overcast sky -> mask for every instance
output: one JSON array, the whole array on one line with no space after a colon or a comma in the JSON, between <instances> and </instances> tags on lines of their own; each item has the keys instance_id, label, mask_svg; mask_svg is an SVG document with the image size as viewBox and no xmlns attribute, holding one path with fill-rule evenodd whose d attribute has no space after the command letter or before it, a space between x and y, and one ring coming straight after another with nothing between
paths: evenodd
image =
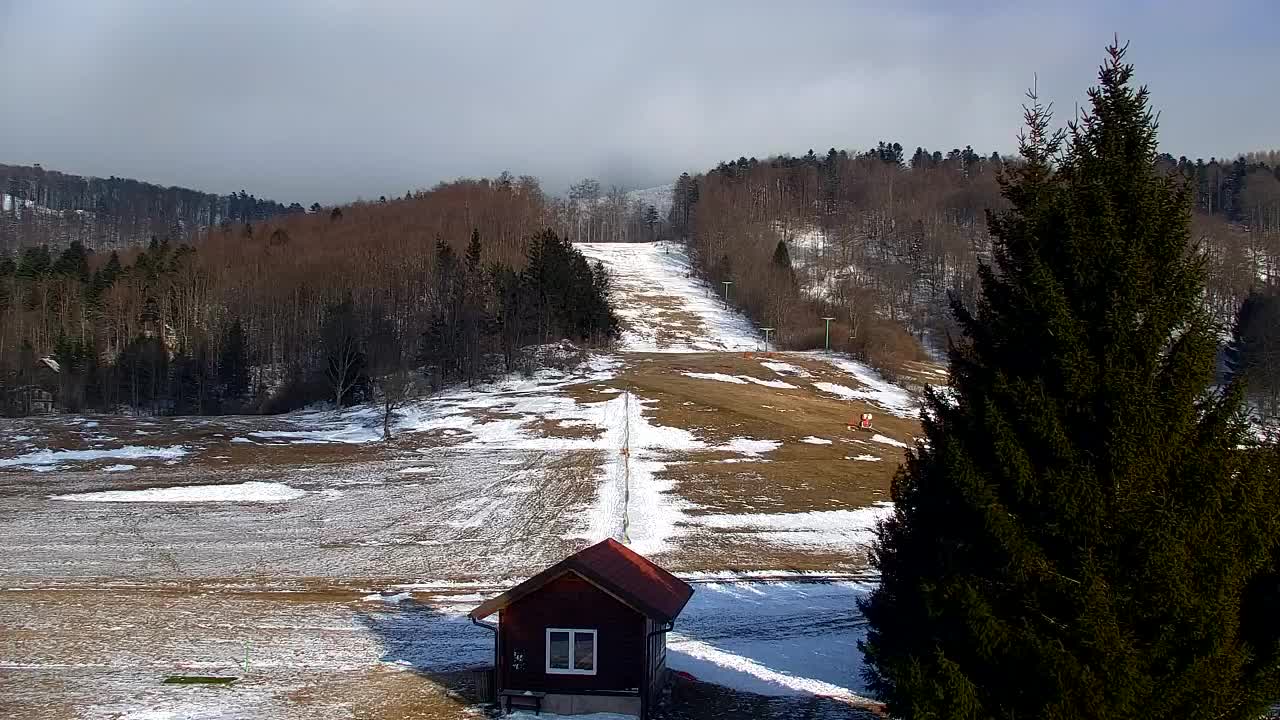
<instances>
[{"instance_id":1,"label":"overcast sky","mask_svg":"<svg viewBox=\"0 0 1280 720\"><path fill-rule=\"evenodd\" d=\"M451 2L355 0L0 0L0 161L103 176L115 175L224 193L241 189L285 202L326 203L397 193L460 176L534 173L555 193L583 175L626 186L655 185L726 158L836 148L866 149L881 139L945 150L970 144L981 153L1013 151L1023 95L1037 72L1042 96L1055 101L1064 122L1091 82L1113 32L1132 41L1130 56L1162 115L1162 147L1171 153L1205 157L1280 146L1277 135L1280 4L1277 0L1090 0L1073 2L946 0L712 2L708 0Z\"/></svg>"}]
</instances>

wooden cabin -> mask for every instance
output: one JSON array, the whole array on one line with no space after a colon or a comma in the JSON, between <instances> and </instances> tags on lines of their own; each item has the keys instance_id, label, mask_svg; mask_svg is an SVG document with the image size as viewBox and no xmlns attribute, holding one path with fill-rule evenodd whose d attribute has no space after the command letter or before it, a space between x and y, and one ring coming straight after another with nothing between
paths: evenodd
<instances>
[{"instance_id":1,"label":"wooden cabin","mask_svg":"<svg viewBox=\"0 0 1280 720\"><path fill-rule=\"evenodd\" d=\"M54 396L52 392L35 385L26 385L9 390L5 399L5 410L7 414L17 416L25 416L52 413L54 408Z\"/></svg>"},{"instance_id":2,"label":"wooden cabin","mask_svg":"<svg viewBox=\"0 0 1280 720\"><path fill-rule=\"evenodd\" d=\"M660 699L667 682L666 637L694 590L686 583L611 538L580 551L477 607L470 614L471 620L495 631L495 684L498 700L509 710L516 706L561 714L604 712L627 714L646 720ZM481 621L497 613L497 626Z\"/></svg>"}]
</instances>

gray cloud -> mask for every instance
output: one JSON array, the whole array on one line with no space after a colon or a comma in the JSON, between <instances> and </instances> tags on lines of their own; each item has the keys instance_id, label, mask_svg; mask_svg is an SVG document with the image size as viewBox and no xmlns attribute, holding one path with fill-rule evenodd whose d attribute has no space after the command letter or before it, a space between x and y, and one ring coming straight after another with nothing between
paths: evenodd
<instances>
[{"instance_id":1,"label":"gray cloud","mask_svg":"<svg viewBox=\"0 0 1280 720\"><path fill-rule=\"evenodd\" d=\"M1023 93L1037 72L1042 95L1055 101L1064 120L1089 85L1112 32L1133 40L1131 56L1162 114L1162 143L1171 153L1208 156L1278 145L1273 128L1279 101L1264 81L1269 68L1280 66L1280 50L1264 35L1280 21L1280 11L1271 0L1244 0L1210 6L1187 2L991 2L666 2L371 2L319 0L197 2L100 0L90 3L47 0L4 7L0 41L0 160L99 175L113 174L222 192L241 189L283 201L329 202L396 193L459 176L493 175L504 169L539 175L553 192L582 175L620 184L651 184L737 156L872 146L881 138L943 150L971 143L980 152L1013 150Z\"/></svg>"}]
</instances>

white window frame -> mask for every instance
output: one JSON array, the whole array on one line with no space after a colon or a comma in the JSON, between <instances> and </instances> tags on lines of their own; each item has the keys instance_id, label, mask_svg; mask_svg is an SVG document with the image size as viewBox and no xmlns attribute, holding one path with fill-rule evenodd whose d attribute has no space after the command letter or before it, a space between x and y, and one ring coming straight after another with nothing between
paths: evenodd
<instances>
[{"instance_id":1,"label":"white window frame","mask_svg":"<svg viewBox=\"0 0 1280 720\"><path fill-rule=\"evenodd\" d=\"M598 668L598 634L596 629L568 628L549 628L545 632L545 672L549 674L570 675L596 675ZM551 641L550 636L553 632L569 634L569 668L553 668L550 664ZM588 634L592 636L592 661L590 670L579 669L575 667L576 634Z\"/></svg>"}]
</instances>

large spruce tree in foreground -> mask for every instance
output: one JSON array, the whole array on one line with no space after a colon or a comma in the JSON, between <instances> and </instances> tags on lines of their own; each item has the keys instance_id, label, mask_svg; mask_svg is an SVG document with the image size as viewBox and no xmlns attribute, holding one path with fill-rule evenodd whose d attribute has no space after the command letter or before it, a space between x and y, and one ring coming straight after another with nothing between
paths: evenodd
<instances>
[{"instance_id":1,"label":"large spruce tree in foreground","mask_svg":"<svg viewBox=\"0 0 1280 720\"><path fill-rule=\"evenodd\" d=\"M1091 95L1091 111L1063 135L1049 132L1049 111L1032 98L1021 149L1025 162L1009 169L1002 186L1012 209L988 217L995 240L993 265L981 269L982 298L974 311L954 308L965 337L951 349L952 392L930 394L924 423L927 443L913 452L894 482L895 515L883 526L875 557L883 583L861 606L871 625L865 644L868 682L896 718L1060 719L1117 718L1250 718L1279 696L1278 674L1273 575L1266 574L1280 530L1280 487L1269 450L1249 449L1237 391L1213 392L1216 335L1202 307L1203 266L1189 238L1189 201L1178 183L1155 172L1156 132L1145 89L1134 89L1122 47L1112 47Z\"/></svg>"}]
</instances>

